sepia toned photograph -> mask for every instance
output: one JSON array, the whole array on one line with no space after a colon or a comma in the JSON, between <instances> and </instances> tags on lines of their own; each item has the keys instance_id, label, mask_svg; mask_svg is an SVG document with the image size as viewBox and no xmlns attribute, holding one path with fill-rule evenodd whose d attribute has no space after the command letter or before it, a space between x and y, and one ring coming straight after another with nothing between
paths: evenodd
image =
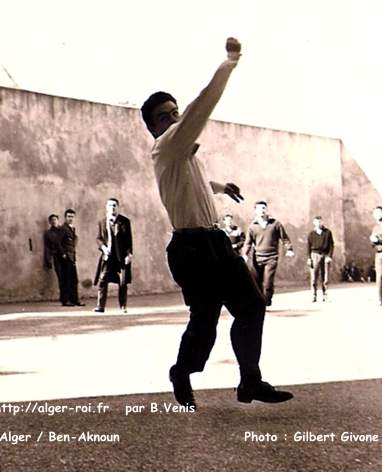
<instances>
[{"instance_id":1,"label":"sepia toned photograph","mask_svg":"<svg viewBox=\"0 0 382 472\"><path fill-rule=\"evenodd\" d=\"M377 0L194 0L140 0L0 0L0 226L0 472L382 472L382 146L379 129L382 104L382 4Z\"/></svg>"}]
</instances>

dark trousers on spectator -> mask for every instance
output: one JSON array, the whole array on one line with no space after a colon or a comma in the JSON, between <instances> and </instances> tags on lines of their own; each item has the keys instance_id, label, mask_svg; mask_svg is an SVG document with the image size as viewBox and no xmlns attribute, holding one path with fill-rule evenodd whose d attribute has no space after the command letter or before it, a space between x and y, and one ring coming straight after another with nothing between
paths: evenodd
<instances>
[{"instance_id":1,"label":"dark trousers on spectator","mask_svg":"<svg viewBox=\"0 0 382 472\"><path fill-rule=\"evenodd\" d=\"M311 254L312 265L310 270L311 280L311 289L315 298L317 294L318 280L321 279L321 283L323 295L326 295L328 289L329 273L329 269L330 263L325 261L326 255L313 252Z\"/></svg>"},{"instance_id":2,"label":"dark trousers on spectator","mask_svg":"<svg viewBox=\"0 0 382 472\"><path fill-rule=\"evenodd\" d=\"M70 260L69 258L65 258L62 262L62 290L62 303L71 303L75 304L79 303L78 288L78 278L76 265L75 261Z\"/></svg>"},{"instance_id":3,"label":"dark trousers on spectator","mask_svg":"<svg viewBox=\"0 0 382 472\"><path fill-rule=\"evenodd\" d=\"M111 259L108 261L103 261L99 278L98 292L97 307L103 309L105 308L107 300L108 288L108 283L114 283L118 284L118 295L119 305L122 309L126 308L128 287L126 281L126 269L122 267L118 267L118 262Z\"/></svg>"},{"instance_id":4,"label":"dark trousers on spectator","mask_svg":"<svg viewBox=\"0 0 382 472\"><path fill-rule=\"evenodd\" d=\"M65 303L65 286L63 270L63 259L59 256L53 256L53 264L55 272L57 276L57 278L59 289L59 299L61 303Z\"/></svg>"},{"instance_id":5,"label":"dark trousers on spectator","mask_svg":"<svg viewBox=\"0 0 382 472\"><path fill-rule=\"evenodd\" d=\"M190 308L190 319L181 341L176 364L178 369L188 374L203 370L215 342L217 324L223 304L234 318L231 328L231 341L240 369L242 381L258 381L262 378L259 367L265 307L263 296L254 281L242 257L234 252L230 241L223 231L216 229L195 228L175 231L168 247L168 263L174 279L182 289L185 302Z\"/></svg>"},{"instance_id":6,"label":"dark trousers on spectator","mask_svg":"<svg viewBox=\"0 0 382 472\"><path fill-rule=\"evenodd\" d=\"M254 258L253 263L251 269L255 279L258 285L263 292L265 298L265 302L267 306L271 305L274 292L274 281L276 273L278 262L278 256L271 256L263 257L257 254Z\"/></svg>"}]
</instances>

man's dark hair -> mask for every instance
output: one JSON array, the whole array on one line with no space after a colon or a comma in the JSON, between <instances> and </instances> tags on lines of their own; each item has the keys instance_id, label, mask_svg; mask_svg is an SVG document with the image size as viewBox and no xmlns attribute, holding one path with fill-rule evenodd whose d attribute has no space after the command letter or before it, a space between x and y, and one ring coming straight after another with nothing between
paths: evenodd
<instances>
[{"instance_id":1,"label":"man's dark hair","mask_svg":"<svg viewBox=\"0 0 382 472\"><path fill-rule=\"evenodd\" d=\"M382 206L379 205L374 208L377 209L382 210Z\"/></svg>"},{"instance_id":2,"label":"man's dark hair","mask_svg":"<svg viewBox=\"0 0 382 472\"><path fill-rule=\"evenodd\" d=\"M152 112L157 106L162 104L168 101L172 101L177 105L176 99L170 94L162 91L158 91L150 96L144 103L141 108L142 117L148 129L153 125L152 118Z\"/></svg>"},{"instance_id":3,"label":"man's dark hair","mask_svg":"<svg viewBox=\"0 0 382 472\"><path fill-rule=\"evenodd\" d=\"M231 214L226 214L225 213L224 218L229 217L233 218L233 215Z\"/></svg>"},{"instance_id":4,"label":"man's dark hair","mask_svg":"<svg viewBox=\"0 0 382 472\"><path fill-rule=\"evenodd\" d=\"M70 208L66 210L64 214L65 218L67 215L67 214L71 214L75 215L76 213L74 209L70 209Z\"/></svg>"},{"instance_id":5,"label":"man's dark hair","mask_svg":"<svg viewBox=\"0 0 382 472\"><path fill-rule=\"evenodd\" d=\"M319 216L316 216L312 219L317 220L322 220L322 217L318 215Z\"/></svg>"},{"instance_id":6,"label":"man's dark hair","mask_svg":"<svg viewBox=\"0 0 382 472\"><path fill-rule=\"evenodd\" d=\"M49 215L48 220L49 224L53 218L55 218L59 219L59 216L56 214L52 214L50 215Z\"/></svg>"},{"instance_id":7,"label":"man's dark hair","mask_svg":"<svg viewBox=\"0 0 382 472\"><path fill-rule=\"evenodd\" d=\"M119 207L119 200L117 198L111 197L110 199L109 197L107 201L112 201L116 202L116 203Z\"/></svg>"},{"instance_id":8,"label":"man's dark hair","mask_svg":"<svg viewBox=\"0 0 382 472\"><path fill-rule=\"evenodd\" d=\"M258 205L263 205L268 206L266 201L262 200L257 201L255 202L255 206Z\"/></svg>"}]
</instances>

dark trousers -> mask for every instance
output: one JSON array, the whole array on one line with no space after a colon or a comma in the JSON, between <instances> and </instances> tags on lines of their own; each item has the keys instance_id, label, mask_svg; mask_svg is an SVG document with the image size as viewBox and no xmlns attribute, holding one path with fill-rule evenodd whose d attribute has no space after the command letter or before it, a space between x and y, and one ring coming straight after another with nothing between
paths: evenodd
<instances>
[{"instance_id":1,"label":"dark trousers","mask_svg":"<svg viewBox=\"0 0 382 472\"><path fill-rule=\"evenodd\" d=\"M99 280L98 291L97 307L104 309L106 305L107 300L108 286L109 283L118 283L118 296L119 304L121 308L126 308L128 287L126 281L126 268L115 268L116 263L109 263L109 261L103 261Z\"/></svg>"},{"instance_id":2,"label":"dark trousers","mask_svg":"<svg viewBox=\"0 0 382 472\"><path fill-rule=\"evenodd\" d=\"M323 294L326 294L328 288L329 274L329 263L325 261L326 255L313 252L311 254L312 266L310 270L311 280L311 287L314 297L317 293L318 284L318 280L321 279L321 283L322 289Z\"/></svg>"},{"instance_id":3,"label":"dark trousers","mask_svg":"<svg viewBox=\"0 0 382 472\"><path fill-rule=\"evenodd\" d=\"M61 303L65 303L65 286L63 270L63 261L61 257L59 256L53 256L53 264L55 272L57 276L58 283L59 289L59 299Z\"/></svg>"},{"instance_id":4,"label":"dark trousers","mask_svg":"<svg viewBox=\"0 0 382 472\"><path fill-rule=\"evenodd\" d=\"M376 280L377 289L378 291L379 301L382 305L382 252L377 252L375 255L375 260Z\"/></svg>"},{"instance_id":5,"label":"dark trousers","mask_svg":"<svg viewBox=\"0 0 382 472\"><path fill-rule=\"evenodd\" d=\"M263 296L257 287L242 257L234 253L230 241L222 230L194 230L175 233L167 249L169 266L175 281L181 286L186 305L190 307L190 319L181 341L176 365L182 372L189 373L202 371L213 347L216 337L216 329L221 309L224 304L234 318L231 330L231 341L240 369L242 381L251 379L256 382L261 379L259 364L265 308Z\"/></svg>"},{"instance_id":6,"label":"dark trousers","mask_svg":"<svg viewBox=\"0 0 382 472\"><path fill-rule=\"evenodd\" d=\"M253 263L251 269L254 277L258 285L263 292L265 299L266 305L271 305L272 299L274 292L274 281L276 273L278 262L278 256L263 257L256 255L254 258Z\"/></svg>"},{"instance_id":7,"label":"dark trousers","mask_svg":"<svg viewBox=\"0 0 382 472\"><path fill-rule=\"evenodd\" d=\"M79 302L78 289L78 281L77 270L75 261L70 260L69 258L62 259L62 303L71 303L76 304Z\"/></svg>"}]
</instances>

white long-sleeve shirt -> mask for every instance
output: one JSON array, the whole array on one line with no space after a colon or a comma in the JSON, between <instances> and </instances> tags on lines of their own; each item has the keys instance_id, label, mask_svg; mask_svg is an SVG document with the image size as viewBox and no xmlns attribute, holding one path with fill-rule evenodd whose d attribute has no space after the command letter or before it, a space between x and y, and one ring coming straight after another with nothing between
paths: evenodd
<instances>
[{"instance_id":1,"label":"white long-sleeve shirt","mask_svg":"<svg viewBox=\"0 0 382 472\"><path fill-rule=\"evenodd\" d=\"M155 173L161 199L166 209L174 229L202 227L210 227L218 221L218 216L213 199L213 192L210 184L204 173L204 166L197 156L195 151L198 147L195 142L202 131L209 117L220 98L223 92L232 71L237 64L237 61L227 60L220 65L209 84L187 108L178 121L169 127L161 136L156 139L152 152Z\"/></svg>"}]
</instances>

